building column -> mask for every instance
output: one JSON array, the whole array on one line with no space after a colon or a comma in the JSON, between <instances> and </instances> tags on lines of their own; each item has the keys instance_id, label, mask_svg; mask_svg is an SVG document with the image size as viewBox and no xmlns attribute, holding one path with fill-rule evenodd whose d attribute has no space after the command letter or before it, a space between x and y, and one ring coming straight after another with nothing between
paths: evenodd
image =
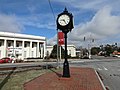
<instances>
[{"instance_id":1,"label":"building column","mask_svg":"<svg viewBox=\"0 0 120 90\"><path fill-rule=\"evenodd\" d=\"M43 58L45 58L46 54L46 42L44 42L43 47Z\"/></svg>"},{"instance_id":2,"label":"building column","mask_svg":"<svg viewBox=\"0 0 120 90\"><path fill-rule=\"evenodd\" d=\"M14 40L13 51L14 56L16 57L16 40Z\"/></svg>"},{"instance_id":3,"label":"building column","mask_svg":"<svg viewBox=\"0 0 120 90\"><path fill-rule=\"evenodd\" d=\"M39 47L39 42L37 42L37 57L40 57L40 47L39 49L40 45Z\"/></svg>"},{"instance_id":4,"label":"building column","mask_svg":"<svg viewBox=\"0 0 120 90\"><path fill-rule=\"evenodd\" d=\"M24 42L26 41L22 41L22 60L24 60Z\"/></svg>"},{"instance_id":5,"label":"building column","mask_svg":"<svg viewBox=\"0 0 120 90\"><path fill-rule=\"evenodd\" d=\"M7 55L7 41L8 40L4 39L4 52L3 57L6 57Z\"/></svg>"},{"instance_id":6,"label":"building column","mask_svg":"<svg viewBox=\"0 0 120 90\"><path fill-rule=\"evenodd\" d=\"M40 57L43 58L43 44L40 44Z\"/></svg>"},{"instance_id":7,"label":"building column","mask_svg":"<svg viewBox=\"0 0 120 90\"><path fill-rule=\"evenodd\" d=\"M29 57L32 57L32 41L30 41L30 45L29 52Z\"/></svg>"}]
</instances>

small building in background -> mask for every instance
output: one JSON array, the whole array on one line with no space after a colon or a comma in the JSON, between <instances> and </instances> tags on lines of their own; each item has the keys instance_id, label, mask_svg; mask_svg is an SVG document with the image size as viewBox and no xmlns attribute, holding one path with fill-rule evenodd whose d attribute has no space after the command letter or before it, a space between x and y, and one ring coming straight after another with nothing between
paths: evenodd
<instances>
[{"instance_id":1,"label":"small building in background","mask_svg":"<svg viewBox=\"0 0 120 90\"><path fill-rule=\"evenodd\" d=\"M67 49L68 55L70 55L72 57L76 57L76 49L75 45L67 45ZM53 49L53 46L48 46L46 47L47 51L46 49L47 53L47 56L51 56L50 55ZM64 48L62 49L65 49L64 45L60 45Z\"/></svg>"}]
</instances>

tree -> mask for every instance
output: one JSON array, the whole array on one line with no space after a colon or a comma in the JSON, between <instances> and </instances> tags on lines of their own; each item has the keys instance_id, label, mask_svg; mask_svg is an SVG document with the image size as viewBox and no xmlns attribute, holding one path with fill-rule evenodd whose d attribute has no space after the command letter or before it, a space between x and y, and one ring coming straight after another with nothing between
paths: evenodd
<instances>
[{"instance_id":1,"label":"tree","mask_svg":"<svg viewBox=\"0 0 120 90\"><path fill-rule=\"evenodd\" d=\"M91 54L94 55L98 54L100 52L100 48L98 47L92 47L91 50Z\"/></svg>"},{"instance_id":2,"label":"tree","mask_svg":"<svg viewBox=\"0 0 120 90\"><path fill-rule=\"evenodd\" d=\"M120 46L118 49L118 52L120 52Z\"/></svg>"},{"instance_id":3,"label":"tree","mask_svg":"<svg viewBox=\"0 0 120 90\"><path fill-rule=\"evenodd\" d=\"M107 44L105 47L106 55L109 56L110 56L110 54L114 51L111 45Z\"/></svg>"},{"instance_id":4,"label":"tree","mask_svg":"<svg viewBox=\"0 0 120 90\"><path fill-rule=\"evenodd\" d=\"M50 58L55 58L53 59L57 58L57 45L55 45L54 44L53 49L50 55ZM64 58L65 54L65 49L64 51L63 47L61 47L61 58ZM60 57L60 53L59 55L60 51L60 48L58 48L58 57ZM69 54L68 57L70 57Z\"/></svg>"}]
</instances>

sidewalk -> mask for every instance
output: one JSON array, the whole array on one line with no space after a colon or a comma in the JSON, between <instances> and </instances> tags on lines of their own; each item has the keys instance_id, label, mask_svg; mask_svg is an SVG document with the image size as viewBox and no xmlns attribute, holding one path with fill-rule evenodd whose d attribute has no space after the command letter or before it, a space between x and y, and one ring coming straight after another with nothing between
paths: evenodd
<instances>
[{"instance_id":1,"label":"sidewalk","mask_svg":"<svg viewBox=\"0 0 120 90\"><path fill-rule=\"evenodd\" d=\"M24 84L24 90L104 90L94 70L95 69L89 68L70 68L71 77L69 78L62 78L61 75L62 77L62 72L54 72L54 71L51 73L47 73L40 76L36 78L35 79L28 82Z\"/></svg>"}]
</instances>

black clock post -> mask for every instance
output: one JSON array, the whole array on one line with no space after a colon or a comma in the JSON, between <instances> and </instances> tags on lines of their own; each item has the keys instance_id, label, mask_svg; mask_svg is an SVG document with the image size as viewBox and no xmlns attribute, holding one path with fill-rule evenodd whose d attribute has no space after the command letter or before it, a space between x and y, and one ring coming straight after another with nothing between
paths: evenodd
<instances>
[{"instance_id":1,"label":"black clock post","mask_svg":"<svg viewBox=\"0 0 120 90\"><path fill-rule=\"evenodd\" d=\"M67 53L67 33L73 29L73 15L67 11L66 7L65 10L61 13L58 15L56 23L57 23L57 29L63 30L61 31L64 33L65 43L65 58L64 56L65 60L63 66L63 77L68 78L70 77L69 63L67 59L68 54Z\"/></svg>"},{"instance_id":2,"label":"black clock post","mask_svg":"<svg viewBox=\"0 0 120 90\"><path fill-rule=\"evenodd\" d=\"M68 33L64 32L65 44L65 58L64 56L65 60L63 66L63 77L70 77L69 64L67 58L67 54L68 56L67 51L67 34Z\"/></svg>"}]
</instances>

